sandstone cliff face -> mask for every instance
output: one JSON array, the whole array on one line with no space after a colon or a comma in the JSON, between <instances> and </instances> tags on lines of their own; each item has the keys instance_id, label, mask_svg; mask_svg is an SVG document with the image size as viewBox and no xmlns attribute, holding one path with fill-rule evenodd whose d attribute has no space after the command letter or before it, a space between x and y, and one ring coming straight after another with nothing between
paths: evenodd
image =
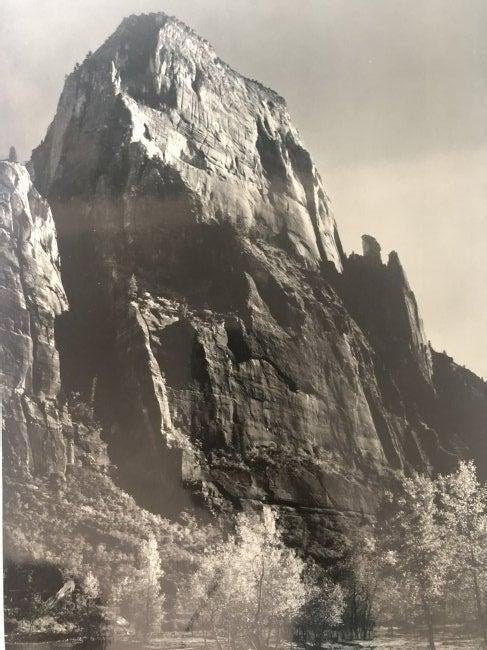
<instances>
[{"instance_id":1,"label":"sandstone cliff face","mask_svg":"<svg viewBox=\"0 0 487 650\"><path fill-rule=\"evenodd\" d=\"M345 285L344 295L348 298L348 303L352 313L382 358L388 359L388 364L401 370L400 365L406 366L412 373L417 373L419 382L430 383L432 378L432 364L430 347L425 335L416 300L396 252L391 252L386 265L382 263L380 244L370 235L363 235L363 256L353 254L348 258L344 275ZM413 382L404 382L404 390L408 384Z\"/></svg>"},{"instance_id":2,"label":"sandstone cliff face","mask_svg":"<svg viewBox=\"0 0 487 650\"><path fill-rule=\"evenodd\" d=\"M187 506L190 494L201 493L213 503L259 500L281 505L304 546L323 536L334 512L360 516L373 511L380 488L398 469L445 469L460 454L477 453L478 421L464 424L476 433L465 434L463 451L450 439L441 414L454 367L441 370L442 387L438 394L439 365L433 363L414 297L395 253L384 266L378 246L371 238L364 241L364 256L345 257L317 170L289 120L284 101L277 94L238 74L218 59L209 45L176 20L159 14L126 19L113 36L68 77L54 120L43 143L32 153L36 184L49 198L58 230L63 279L71 310L59 319L57 330L63 388L93 400L113 462L119 466L119 481L153 511L173 512ZM476 387L482 409L486 393Z\"/></svg>"},{"instance_id":3,"label":"sandstone cliff face","mask_svg":"<svg viewBox=\"0 0 487 650\"><path fill-rule=\"evenodd\" d=\"M485 460L487 456L487 383L465 368L458 365L445 353L433 352L433 376L440 407L437 416L437 428L441 433L443 440L447 440L450 447L454 449L456 454L465 457L473 456L477 461L480 474L484 481L487 477L487 468Z\"/></svg>"},{"instance_id":4,"label":"sandstone cliff face","mask_svg":"<svg viewBox=\"0 0 487 650\"><path fill-rule=\"evenodd\" d=\"M109 170L105 167L112 153L116 155L120 174L139 173L143 178L133 178L135 192L142 179L157 192L170 192L171 181L182 185L193 210L192 221L234 224L241 233L272 240L279 239L305 260L327 259L341 268L340 246L333 217L330 213L318 173L291 123L283 99L274 92L236 73L217 57L211 46L181 23L162 14L127 18L112 37L68 79L44 146L35 155L40 187L51 192L59 180L66 191L66 173L72 169L71 188L96 189ZM120 145L122 140L129 150L122 153L134 159L124 162ZM65 150L68 135L71 139L69 156ZM183 212L190 206L179 205Z\"/></svg>"},{"instance_id":5,"label":"sandstone cliff face","mask_svg":"<svg viewBox=\"0 0 487 650\"><path fill-rule=\"evenodd\" d=\"M69 409L61 383L59 355L56 340L56 320L69 308L61 278L56 229L49 205L34 188L27 169L21 164L0 161L0 393L2 412L3 455L6 478L16 480L20 475L34 477L55 477L55 482L63 479L69 465L78 464L96 465L100 469L109 464L104 445L100 439L98 429L85 419L90 408L72 402Z\"/></svg>"},{"instance_id":6,"label":"sandstone cliff face","mask_svg":"<svg viewBox=\"0 0 487 650\"><path fill-rule=\"evenodd\" d=\"M1 313L0 336L0 368L5 445L4 450L6 462L38 473L64 472L66 465L66 447L62 432L61 417L56 401L60 386L59 360L54 339L54 324L56 316L67 308L65 293L61 282L55 226L49 206L41 197L33 186L26 168L16 163L0 162L0 278Z\"/></svg>"}]
</instances>

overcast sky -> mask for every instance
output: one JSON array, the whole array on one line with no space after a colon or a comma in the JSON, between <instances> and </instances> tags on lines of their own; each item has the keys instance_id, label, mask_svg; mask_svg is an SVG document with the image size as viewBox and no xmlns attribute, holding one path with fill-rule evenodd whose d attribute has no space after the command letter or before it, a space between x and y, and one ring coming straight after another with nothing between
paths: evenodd
<instances>
[{"instance_id":1,"label":"overcast sky","mask_svg":"<svg viewBox=\"0 0 487 650\"><path fill-rule=\"evenodd\" d=\"M24 159L43 136L55 110L65 75L90 50L95 50L127 14L162 10L178 16L213 44L219 56L248 77L257 78L286 97L292 116L324 179L346 250L359 250L361 233L375 234L385 253L397 249L417 297L429 339L437 349L445 349L459 362L487 377L487 263L486 258L487 216L487 1L477 0L0 0L0 156L13 142Z\"/></svg>"}]
</instances>

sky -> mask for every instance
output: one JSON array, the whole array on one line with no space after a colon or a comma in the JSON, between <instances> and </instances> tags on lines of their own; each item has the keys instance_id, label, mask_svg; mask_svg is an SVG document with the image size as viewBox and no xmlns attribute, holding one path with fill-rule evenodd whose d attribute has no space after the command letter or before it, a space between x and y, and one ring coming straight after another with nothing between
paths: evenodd
<instances>
[{"instance_id":1,"label":"sky","mask_svg":"<svg viewBox=\"0 0 487 650\"><path fill-rule=\"evenodd\" d=\"M261 80L285 97L296 125L323 178L346 251L361 250L360 235L373 234L382 245L385 260L390 249L397 250L417 298L429 340L437 350L446 350L455 360L487 378L487 346L483 343L487 328L487 46L487 1L473 0L0 0L0 157L14 143L21 158L29 159L31 150L42 139L53 116L66 73L107 38L125 15L155 11L176 15L212 43L219 56L244 75Z\"/></svg>"}]
</instances>

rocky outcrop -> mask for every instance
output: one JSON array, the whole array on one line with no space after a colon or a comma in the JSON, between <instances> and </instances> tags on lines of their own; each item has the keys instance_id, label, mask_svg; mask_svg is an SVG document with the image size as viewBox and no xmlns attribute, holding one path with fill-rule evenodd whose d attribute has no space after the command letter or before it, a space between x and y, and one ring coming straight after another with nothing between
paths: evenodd
<instances>
[{"instance_id":1,"label":"rocky outcrop","mask_svg":"<svg viewBox=\"0 0 487 650\"><path fill-rule=\"evenodd\" d=\"M479 453L466 437L463 450L450 438L442 418L446 389L453 371L433 362L412 292L395 252L383 265L378 244L370 236L364 240L364 256L345 257L318 173L289 119L284 100L255 81L246 79L221 62L208 44L175 19L160 14L127 18L111 38L67 78L56 115L43 142L32 154L36 185L49 197L58 231L63 281L71 308L56 325L64 391L78 393L95 407L112 460L119 468L119 482L153 511L174 512L186 507L193 493L214 504L249 501L271 502L282 507L301 547L319 546L340 513L359 518L372 512L382 488L398 469L445 469L461 454Z\"/></svg>"},{"instance_id":2,"label":"rocky outcrop","mask_svg":"<svg viewBox=\"0 0 487 650\"><path fill-rule=\"evenodd\" d=\"M433 379L439 402L436 424L438 430L442 432L442 436L455 451L456 455L467 458L472 457L476 459L480 474L483 480L487 480L487 468L485 460L487 456L487 383L466 368L458 365L445 353L432 352L433 366Z\"/></svg>"},{"instance_id":3,"label":"rocky outcrop","mask_svg":"<svg viewBox=\"0 0 487 650\"><path fill-rule=\"evenodd\" d=\"M179 22L159 15L127 19L103 47L68 78L56 116L42 145L32 154L37 183L49 196L56 218L64 263L62 272L72 311L60 322L59 335L64 380L68 389L94 396L114 462L121 468L121 481L154 509L163 509L181 496L168 497L169 487L194 479L229 499L256 499L309 507L363 511L373 499L374 486L366 476L370 458L379 473L389 467L383 444L377 434L371 409L380 409L380 398L372 367L370 346L321 275L321 266L341 271L344 257L319 177L289 120L284 101L273 92L235 73L218 59L210 47Z\"/></svg>"},{"instance_id":4,"label":"rocky outcrop","mask_svg":"<svg viewBox=\"0 0 487 650\"><path fill-rule=\"evenodd\" d=\"M396 252L390 252L387 264L382 262L380 245L372 236L363 235L363 255L352 254L346 261L344 272L339 284L341 293L350 312L365 334L376 352L376 368L382 380L391 384L388 390L384 384L382 393L397 393L396 405L392 394L388 406L394 409L399 401L411 406L424 405L434 399L433 372L430 345L426 338L416 301ZM411 411L407 416L412 417Z\"/></svg>"},{"instance_id":5,"label":"rocky outcrop","mask_svg":"<svg viewBox=\"0 0 487 650\"><path fill-rule=\"evenodd\" d=\"M33 186L26 168L19 164L0 161L0 294L1 298L0 349L0 365L6 463L24 467L29 471L45 473L64 472L66 467L66 446L62 430L62 417L56 401L60 388L59 360L54 335L55 318L68 307L59 272L59 259L54 221L49 207Z\"/></svg>"},{"instance_id":6,"label":"rocky outcrop","mask_svg":"<svg viewBox=\"0 0 487 650\"><path fill-rule=\"evenodd\" d=\"M341 268L340 246L335 226L318 173L291 122L283 99L257 82L242 77L219 59L209 44L180 22L162 14L128 17L102 47L68 78L45 142L33 155L40 191L76 194L80 192L105 190L117 183L130 179L135 195L145 183L160 201L161 194L176 202L171 208L173 219L235 225L239 232L270 240L279 240L305 260L326 259ZM175 193L178 183L183 189L187 205ZM149 193L142 192L142 198L149 199ZM106 163L112 163L112 176Z\"/></svg>"},{"instance_id":7,"label":"rocky outcrop","mask_svg":"<svg viewBox=\"0 0 487 650\"><path fill-rule=\"evenodd\" d=\"M63 480L67 469L75 463L102 468L108 467L109 461L90 407L71 398L69 405L61 385L60 364L56 341L56 321L69 308L61 279L56 230L50 207L33 186L28 171L23 165L2 161L0 165L0 378L5 471L8 479L20 474Z\"/></svg>"}]
</instances>

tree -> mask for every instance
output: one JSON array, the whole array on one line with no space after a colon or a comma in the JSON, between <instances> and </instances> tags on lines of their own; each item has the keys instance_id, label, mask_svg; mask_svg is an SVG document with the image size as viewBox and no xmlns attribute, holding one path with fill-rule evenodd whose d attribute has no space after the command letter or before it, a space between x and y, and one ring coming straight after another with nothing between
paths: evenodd
<instances>
[{"instance_id":1,"label":"tree","mask_svg":"<svg viewBox=\"0 0 487 650\"><path fill-rule=\"evenodd\" d=\"M301 610L296 622L296 629L300 643L305 647L311 642L312 647L321 648L325 640L331 635L335 633L341 624L345 606L344 592L340 585L334 583L322 569L314 565L310 565L307 569L305 580L308 587L306 601Z\"/></svg>"},{"instance_id":2,"label":"tree","mask_svg":"<svg viewBox=\"0 0 487 650\"><path fill-rule=\"evenodd\" d=\"M146 639L157 633L160 629L164 613L164 597L161 587L163 572L156 539L152 533L148 539L141 544L139 554L139 569L136 576L136 580L131 589L131 604L129 617L136 631L142 638Z\"/></svg>"},{"instance_id":3,"label":"tree","mask_svg":"<svg viewBox=\"0 0 487 650\"><path fill-rule=\"evenodd\" d=\"M454 570L457 576L470 583L470 587L479 626L484 639L487 643L487 631L481 593L481 581L487 570L487 489L478 479L475 464L471 462L460 462L457 472L439 478L441 510L448 533L449 545L453 552Z\"/></svg>"},{"instance_id":4,"label":"tree","mask_svg":"<svg viewBox=\"0 0 487 650\"><path fill-rule=\"evenodd\" d=\"M349 632L352 638L366 639L370 637L375 626L377 598L381 581L382 565L384 559L376 539L374 531L369 528L363 528L356 533L348 560L348 579L346 580L347 590L346 596L347 606L344 615L344 626Z\"/></svg>"},{"instance_id":5,"label":"tree","mask_svg":"<svg viewBox=\"0 0 487 650\"><path fill-rule=\"evenodd\" d=\"M18 157L16 149L14 146L11 146L9 150L9 155L8 159L9 161L14 163L18 163Z\"/></svg>"},{"instance_id":6,"label":"tree","mask_svg":"<svg viewBox=\"0 0 487 650\"><path fill-rule=\"evenodd\" d=\"M386 524L386 543L389 550L389 562L393 565L397 580L411 604L421 609L427 629L430 650L435 650L434 625L434 609L443 588L448 567L448 553L445 542L445 528L440 524L437 503L437 489L434 481L427 476L415 475L411 478L402 478L400 482L400 491L395 500L395 509Z\"/></svg>"},{"instance_id":7,"label":"tree","mask_svg":"<svg viewBox=\"0 0 487 650\"><path fill-rule=\"evenodd\" d=\"M108 619L100 597L100 591L99 582L96 576L90 570L84 578L81 585L81 590L76 599L76 609L78 613L78 618L77 623L80 629L81 633L87 644L92 644L98 641L103 641L106 637L108 629Z\"/></svg>"},{"instance_id":8,"label":"tree","mask_svg":"<svg viewBox=\"0 0 487 650\"><path fill-rule=\"evenodd\" d=\"M34 621L46 613L46 604L36 590L34 584L33 571L29 571L27 575L22 597L19 602L18 607L18 615L28 623L30 631L32 632Z\"/></svg>"},{"instance_id":9,"label":"tree","mask_svg":"<svg viewBox=\"0 0 487 650\"><path fill-rule=\"evenodd\" d=\"M276 517L272 510L266 508L261 515L240 515L237 520L236 533L223 542L212 547L202 556L198 568L180 592L180 609L189 614L187 627L202 626L205 636L209 631L221 649L220 635L224 634L228 644L235 648L243 644L259 650L270 647L271 641L277 649L290 634L290 627L305 601L307 591L302 576L304 565L295 552L284 545L276 525Z\"/></svg>"},{"instance_id":10,"label":"tree","mask_svg":"<svg viewBox=\"0 0 487 650\"><path fill-rule=\"evenodd\" d=\"M99 581L93 572L88 571L82 578L68 581L63 588L64 594L59 593L47 602L49 612L61 623L70 625L83 640L83 647L92 648L104 643L108 637L109 627L108 612L100 593ZM71 581L73 588L66 589Z\"/></svg>"}]
</instances>

